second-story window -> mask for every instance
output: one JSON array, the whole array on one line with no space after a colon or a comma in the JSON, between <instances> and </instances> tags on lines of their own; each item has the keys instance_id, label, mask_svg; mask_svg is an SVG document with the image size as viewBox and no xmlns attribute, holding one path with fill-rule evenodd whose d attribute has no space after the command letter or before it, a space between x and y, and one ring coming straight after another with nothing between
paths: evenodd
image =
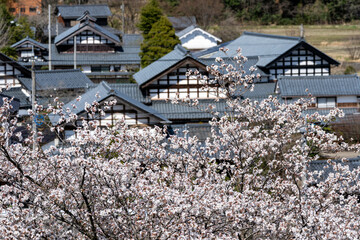
<instances>
[{"instance_id":1,"label":"second-story window","mask_svg":"<svg viewBox=\"0 0 360 240\"><path fill-rule=\"evenodd\" d=\"M335 108L336 106L336 98L334 97L319 97L318 99L317 97L318 107L319 108Z\"/></svg>"},{"instance_id":2,"label":"second-story window","mask_svg":"<svg viewBox=\"0 0 360 240\"><path fill-rule=\"evenodd\" d=\"M29 12L33 12L31 13L36 12L36 8L34 7L30 7L29 10Z\"/></svg>"},{"instance_id":3,"label":"second-story window","mask_svg":"<svg viewBox=\"0 0 360 240\"><path fill-rule=\"evenodd\" d=\"M20 12L25 13L25 8L20 8Z\"/></svg>"}]
</instances>

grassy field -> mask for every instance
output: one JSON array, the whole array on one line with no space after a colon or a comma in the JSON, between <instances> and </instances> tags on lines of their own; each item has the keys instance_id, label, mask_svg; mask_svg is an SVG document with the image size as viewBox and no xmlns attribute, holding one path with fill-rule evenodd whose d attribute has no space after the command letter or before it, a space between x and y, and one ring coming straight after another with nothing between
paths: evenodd
<instances>
[{"instance_id":1,"label":"grassy field","mask_svg":"<svg viewBox=\"0 0 360 240\"><path fill-rule=\"evenodd\" d=\"M351 59L349 52L349 48L355 49L357 48L360 54L360 24L352 25L304 25L305 40L315 47L332 57L337 61L341 62L341 66L331 69L333 70L332 74L343 74L346 66L351 65L357 70L358 74L360 74L360 59ZM240 26L238 31L250 31L270 34L274 34L292 36L300 36L300 26ZM353 39L357 38L357 40Z\"/></svg>"}]
</instances>

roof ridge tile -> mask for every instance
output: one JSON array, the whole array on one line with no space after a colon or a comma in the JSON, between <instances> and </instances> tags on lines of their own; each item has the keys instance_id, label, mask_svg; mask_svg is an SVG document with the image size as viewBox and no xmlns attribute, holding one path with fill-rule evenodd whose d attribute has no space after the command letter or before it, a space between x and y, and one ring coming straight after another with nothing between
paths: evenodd
<instances>
[{"instance_id":1,"label":"roof ridge tile","mask_svg":"<svg viewBox=\"0 0 360 240\"><path fill-rule=\"evenodd\" d=\"M258 33L254 32L244 31L242 35L258 36L261 37L276 38L292 40L305 41L303 38L299 37L288 36L280 35L268 34L262 33Z\"/></svg>"}]
</instances>

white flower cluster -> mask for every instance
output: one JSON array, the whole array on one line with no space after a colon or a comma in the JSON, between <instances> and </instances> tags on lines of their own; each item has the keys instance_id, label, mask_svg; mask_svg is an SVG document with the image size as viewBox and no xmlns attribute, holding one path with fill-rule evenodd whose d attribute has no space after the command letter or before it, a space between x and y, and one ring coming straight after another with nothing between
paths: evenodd
<instances>
[{"instance_id":1,"label":"white flower cluster","mask_svg":"<svg viewBox=\"0 0 360 240\"><path fill-rule=\"evenodd\" d=\"M208 68L211 74L217 76L217 80L228 96L227 102L228 112L222 115L217 114L210 123L212 127L211 136L204 143L184 132L185 137L169 136L166 128L129 128L122 122L101 129L97 121L82 121L82 126L76 129L76 138L62 147L52 147L44 152L33 148L34 133L23 139L20 133L15 133L17 121L10 118L10 102L6 100L0 108L0 211L4 217L0 217L0 237L7 239L359 239L360 219L360 204L358 200L360 185L359 179L360 169L349 169L345 160L338 162L329 159L327 166L333 171L326 174L325 170L309 171L309 163L318 159L317 152L326 150L337 151L351 148L334 135L323 130L321 126L314 124L328 122L342 114L338 109L325 116L315 114L304 116L303 112L312 101L303 100L287 105L282 105L276 97L270 97L262 101L254 101L239 98L240 93L253 88L254 74L246 75L240 65L246 59L239 54L232 65L227 64L221 59L216 59L219 64ZM59 123L70 123L77 120L76 114L71 114L71 109L63 109L63 104L56 99L54 105L45 109L37 107L44 114L60 114ZM89 115L103 114L101 105L95 102L86 106ZM63 124L50 129L55 132L63 132ZM8 144L15 136L22 143ZM209 111L214 111L215 106L207 106ZM113 106L117 102L110 101L106 105ZM200 104L195 100L194 107Z\"/></svg>"}]
</instances>

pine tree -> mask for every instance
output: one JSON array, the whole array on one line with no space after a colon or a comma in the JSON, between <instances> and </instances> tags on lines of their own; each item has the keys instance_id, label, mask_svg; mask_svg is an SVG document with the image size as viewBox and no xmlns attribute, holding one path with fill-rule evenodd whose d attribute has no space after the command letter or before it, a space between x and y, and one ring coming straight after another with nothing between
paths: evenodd
<instances>
[{"instance_id":1,"label":"pine tree","mask_svg":"<svg viewBox=\"0 0 360 240\"><path fill-rule=\"evenodd\" d=\"M155 23L141 45L141 50L140 54L141 60L141 67L145 67L173 50L176 45L180 43L180 41L176 35L175 36L175 31L167 17L162 16L159 21Z\"/></svg>"},{"instance_id":2,"label":"pine tree","mask_svg":"<svg viewBox=\"0 0 360 240\"><path fill-rule=\"evenodd\" d=\"M140 17L140 21L138 25L138 28L142 31L144 39L146 36L150 31L152 27L153 24L160 20L160 19L163 14L161 9L157 0L150 0L149 3L144 6L141 10Z\"/></svg>"}]
</instances>

